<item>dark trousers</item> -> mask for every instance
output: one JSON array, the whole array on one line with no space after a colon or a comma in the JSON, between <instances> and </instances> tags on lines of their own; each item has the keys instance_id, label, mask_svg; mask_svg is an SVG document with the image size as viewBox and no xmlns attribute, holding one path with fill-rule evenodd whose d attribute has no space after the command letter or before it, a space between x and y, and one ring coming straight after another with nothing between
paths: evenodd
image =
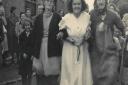
<instances>
[{"instance_id":1,"label":"dark trousers","mask_svg":"<svg viewBox=\"0 0 128 85\"><path fill-rule=\"evenodd\" d=\"M40 75L36 75L37 83L37 85L59 85L58 79L58 75L56 76L48 76Z\"/></svg>"},{"instance_id":2,"label":"dark trousers","mask_svg":"<svg viewBox=\"0 0 128 85\"><path fill-rule=\"evenodd\" d=\"M22 85L31 85L31 82L32 78L31 74L25 74L23 75L22 76Z\"/></svg>"}]
</instances>

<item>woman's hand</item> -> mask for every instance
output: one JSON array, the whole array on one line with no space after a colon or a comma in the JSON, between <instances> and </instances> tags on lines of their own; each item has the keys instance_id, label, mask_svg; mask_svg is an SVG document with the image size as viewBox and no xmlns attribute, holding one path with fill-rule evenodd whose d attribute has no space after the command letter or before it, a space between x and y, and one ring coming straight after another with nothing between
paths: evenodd
<instances>
[{"instance_id":1,"label":"woman's hand","mask_svg":"<svg viewBox=\"0 0 128 85\"><path fill-rule=\"evenodd\" d=\"M84 37L85 40L89 39L91 35L91 29L89 25L87 28L87 29L86 33Z\"/></svg>"},{"instance_id":2,"label":"woman's hand","mask_svg":"<svg viewBox=\"0 0 128 85\"><path fill-rule=\"evenodd\" d=\"M63 39L64 33L63 32L59 32L57 35L57 39Z\"/></svg>"}]
</instances>

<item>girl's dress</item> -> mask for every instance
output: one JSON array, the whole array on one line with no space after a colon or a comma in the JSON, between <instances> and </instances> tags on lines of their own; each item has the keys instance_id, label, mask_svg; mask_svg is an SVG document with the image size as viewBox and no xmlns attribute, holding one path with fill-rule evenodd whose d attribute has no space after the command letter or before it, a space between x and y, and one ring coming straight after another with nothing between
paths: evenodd
<instances>
[{"instance_id":1,"label":"girl's dress","mask_svg":"<svg viewBox=\"0 0 128 85\"><path fill-rule=\"evenodd\" d=\"M88 50L88 44L86 40L84 40L84 37L86 34L87 33L86 30L90 22L90 15L88 13L84 12L82 12L80 16L77 18L71 13L69 13L64 16L59 24L60 28L60 30L67 29L68 36L64 41L63 49L62 54L61 77L60 85L91 85L93 84L92 77L90 61ZM72 42L74 43L71 43Z\"/></svg>"}]
</instances>

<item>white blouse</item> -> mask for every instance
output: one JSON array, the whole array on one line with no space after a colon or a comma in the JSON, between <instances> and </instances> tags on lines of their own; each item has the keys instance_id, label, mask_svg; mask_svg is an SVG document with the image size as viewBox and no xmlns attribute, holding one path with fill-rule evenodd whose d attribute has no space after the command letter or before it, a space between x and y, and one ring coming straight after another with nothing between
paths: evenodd
<instances>
[{"instance_id":1,"label":"white blouse","mask_svg":"<svg viewBox=\"0 0 128 85\"><path fill-rule=\"evenodd\" d=\"M62 19L59 24L59 28L60 30L64 29L68 29L67 30L69 36L68 39L71 41L78 42L83 40L84 36L86 33L87 27L89 26L90 22L90 15L86 12L82 12L78 18L73 15L75 14L70 13L66 14L63 18L62 16Z\"/></svg>"}]
</instances>

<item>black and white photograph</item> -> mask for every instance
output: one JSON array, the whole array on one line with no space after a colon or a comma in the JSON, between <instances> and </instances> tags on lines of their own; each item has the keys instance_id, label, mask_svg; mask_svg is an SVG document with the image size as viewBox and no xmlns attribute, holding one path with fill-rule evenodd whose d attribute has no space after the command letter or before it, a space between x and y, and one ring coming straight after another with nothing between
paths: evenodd
<instances>
[{"instance_id":1,"label":"black and white photograph","mask_svg":"<svg viewBox=\"0 0 128 85\"><path fill-rule=\"evenodd\" d=\"M128 0L0 0L0 85L128 85Z\"/></svg>"}]
</instances>

